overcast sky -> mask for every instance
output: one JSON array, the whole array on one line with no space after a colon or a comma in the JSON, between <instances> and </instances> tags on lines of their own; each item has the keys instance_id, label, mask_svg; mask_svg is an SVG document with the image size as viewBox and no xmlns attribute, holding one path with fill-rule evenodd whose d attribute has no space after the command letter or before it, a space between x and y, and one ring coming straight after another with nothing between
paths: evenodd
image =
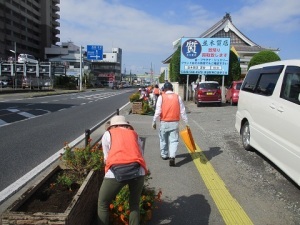
<instances>
[{"instance_id":1,"label":"overcast sky","mask_svg":"<svg viewBox=\"0 0 300 225\"><path fill-rule=\"evenodd\" d=\"M224 17L226 13L230 13L234 25L253 42L263 47L280 48L279 56L283 59L292 59L299 58L300 46L300 0L183 0L69 0L60 0L60 42L72 41L75 45L82 46L86 49L86 45L102 45L105 52L111 52L113 46L123 49L122 74L126 67L126 72L142 74L150 71L151 67L157 75L160 71L160 67L167 66L161 63L174 52L172 42L183 36L188 37L197 37Z\"/></svg>"}]
</instances>

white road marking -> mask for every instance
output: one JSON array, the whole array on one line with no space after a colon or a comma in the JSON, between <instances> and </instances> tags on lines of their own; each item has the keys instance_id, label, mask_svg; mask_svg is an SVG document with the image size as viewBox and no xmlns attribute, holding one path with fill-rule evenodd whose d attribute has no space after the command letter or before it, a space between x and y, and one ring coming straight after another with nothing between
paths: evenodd
<instances>
[{"instance_id":1,"label":"white road marking","mask_svg":"<svg viewBox=\"0 0 300 225\"><path fill-rule=\"evenodd\" d=\"M28 118L37 117L35 115L25 112L22 112L18 113L18 114Z\"/></svg>"}]
</instances>

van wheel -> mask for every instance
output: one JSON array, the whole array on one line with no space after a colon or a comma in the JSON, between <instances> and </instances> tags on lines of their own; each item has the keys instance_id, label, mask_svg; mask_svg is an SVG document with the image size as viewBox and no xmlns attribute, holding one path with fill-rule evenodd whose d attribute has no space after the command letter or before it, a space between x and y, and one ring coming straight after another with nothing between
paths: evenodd
<instances>
[{"instance_id":1,"label":"van wheel","mask_svg":"<svg viewBox=\"0 0 300 225\"><path fill-rule=\"evenodd\" d=\"M250 145L250 128L249 123L247 120L243 125L241 129L241 138L244 149L248 151L252 150L252 147Z\"/></svg>"},{"instance_id":2,"label":"van wheel","mask_svg":"<svg viewBox=\"0 0 300 225\"><path fill-rule=\"evenodd\" d=\"M200 107L201 105L201 103L199 102L197 102L197 107Z\"/></svg>"}]
</instances>

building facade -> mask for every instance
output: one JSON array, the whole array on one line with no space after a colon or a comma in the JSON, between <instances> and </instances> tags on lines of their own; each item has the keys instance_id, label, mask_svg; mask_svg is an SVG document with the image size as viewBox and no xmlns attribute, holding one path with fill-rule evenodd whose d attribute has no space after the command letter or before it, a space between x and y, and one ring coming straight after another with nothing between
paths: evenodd
<instances>
[{"instance_id":1,"label":"building facade","mask_svg":"<svg viewBox=\"0 0 300 225\"><path fill-rule=\"evenodd\" d=\"M1 61L5 61L10 57L16 57L18 54L23 53L29 54L35 56L39 61L44 61L45 48L55 44L61 40L56 36L60 34L59 28L60 24L58 21L60 17L59 13L60 9L58 5L61 0L0 0L0 57Z\"/></svg>"},{"instance_id":2,"label":"building facade","mask_svg":"<svg viewBox=\"0 0 300 225\"><path fill-rule=\"evenodd\" d=\"M277 54L279 53L279 49L262 47L251 40L246 36L233 24L232 19L229 13L225 13L227 14L219 21L210 28L201 34L198 38L230 38L231 49L236 53L240 61L241 70L241 74L244 75L247 73L248 64L254 55L264 50L269 50L274 52ZM175 50L177 49L181 42L181 38L180 38L172 43ZM172 55L163 61L164 64L169 64L172 57Z\"/></svg>"},{"instance_id":3,"label":"building facade","mask_svg":"<svg viewBox=\"0 0 300 225\"><path fill-rule=\"evenodd\" d=\"M122 49L120 48L112 48L112 51L103 53L103 59L101 60L94 60L92 61L91 70L95 77L96 77L97 83L100 83L105 86L112 86L114 82L120 83L122 79L122 73L121 75L122 67Z\"/></svg>"},{"instance_id":4,"label":"building facade","mask_svg":"<svg viewBox=\"0 0 300 225\"><path fill-rule=\"evenodd\" d=\"M54 75L61 75L63 74L69 76L79 77L80 73L80 60L82 63L82 74L93 74L94 78L93 83L96 85L111 86L113 82L121 82L122 78L121 76L122 54L122 48L112 48L112 52L103 52L103 60L87 60L86 51L82 50L80 53L80 47L71 42L63 42L60 47L57 45L50 48L45 48L45 59L53 65L57 65L55 67L57 71Z\"/></svg>"}]
</instances>

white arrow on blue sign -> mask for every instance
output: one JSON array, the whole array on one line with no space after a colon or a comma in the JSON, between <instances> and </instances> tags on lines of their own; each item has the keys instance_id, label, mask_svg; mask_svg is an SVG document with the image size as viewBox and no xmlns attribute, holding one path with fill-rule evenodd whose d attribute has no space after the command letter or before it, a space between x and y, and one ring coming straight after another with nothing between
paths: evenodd
<instances>
[{"instance_id":1,"label":"white arrow on blue sign","mask_svg":"<svg viewBox=\"0 0 300 225\"><path fill-rule=\"evenodd\" d=\"M87 59L90 60L103 60L103 46L99 45L87 45Z\"/></svg>"}]
</instances>

